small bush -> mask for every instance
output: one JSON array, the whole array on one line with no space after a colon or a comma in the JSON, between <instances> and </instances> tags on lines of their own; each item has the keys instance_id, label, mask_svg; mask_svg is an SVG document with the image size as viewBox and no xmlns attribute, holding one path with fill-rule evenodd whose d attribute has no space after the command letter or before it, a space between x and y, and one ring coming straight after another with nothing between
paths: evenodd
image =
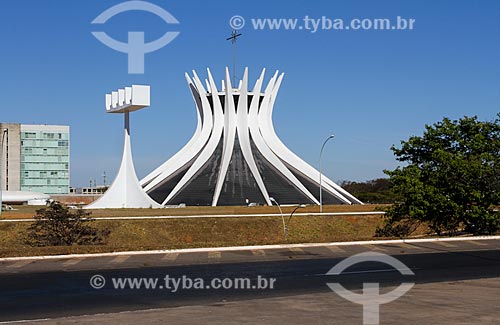
<instances>
[{"instance_id":1,"label":"small bush","mask_svg":"<svg viewBox=\"0 0 500 325\"><path fill-rule=\"evenodd\" d=\"M81 209L75 210L74 214L66 207L58 202L51 202L48 207L37 210L34 217L35 221L27 230L25 242L29 245L34 247L51 246L91 245L96 245L103 244L111 232L107 229L100 230L90 225L95 220L88 217L92 214Z\"/></svg>"}]
</instances>

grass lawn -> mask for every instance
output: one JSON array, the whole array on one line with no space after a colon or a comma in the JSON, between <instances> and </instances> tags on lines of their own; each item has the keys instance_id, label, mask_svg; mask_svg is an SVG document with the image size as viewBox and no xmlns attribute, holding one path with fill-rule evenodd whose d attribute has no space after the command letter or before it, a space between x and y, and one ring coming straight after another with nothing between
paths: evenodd
<instances>
[{"instance_id":1,"label":"grass lawn","mask_svg":"<svg viewBox=\"0 0 500 325\"><path fill-rule=\"evenodd\" d=\"M382 215L370 215L368 216L294 216L289 226L288 240L284 242L283 235L282 221L280 217L257 217L143 220L97 220L93 223L98 227L111 229L111 234L106 244L97 246L42 247L30 247L22 241L30 222L0 223L0 257L46 255L76 253L111 252L116 251L211 247L253 245L364 240L373 239L375 228L382 223ZM267 213L278 213L277 207L223 207L207 208L187 207L189 208L156 210L146 209L137 211L129 210L97 211L92 217L115 216L148 215L149 211L151 215L234 214L246 212L250 214ZM337 212L372 211L379 209L375 206L324 206L324 212ZM6 213L2 217L15 218L32 216L34 211L32 207L23 207L19 210ZM297 210L301 212L317 212L318 208L314 206ZM290 213L293 208L285 207L284 214Z\"/></svg>"},{"instance_id":2,"label":"grass lawn","mask_svg":"<svg viewBox=\"0 0 500 325\"><path fill-rule=\"evenodd\" d=\"M264 206L248 207L244 206L214 207L200 206L198 207L172 208L158 209L110 209L90 210L93 218L106 217L146 216L166 216L173 215L177 216L190 215L216 215L239 214L276 214L280 212L277 206ZM325 205L322 212L357 212L380 211L390 205ZM12 206L18 210L10 211L6 211L2 212L2 219L21 219L32 218L36 211L43 207L37 206ZM308 212L315 213L319 213L319 206L310 205L303 208L299 208L295 213L303 213ZM285 215L290 213L296 208L283 206L282 208Z\"/></svg>"}]
</instances>

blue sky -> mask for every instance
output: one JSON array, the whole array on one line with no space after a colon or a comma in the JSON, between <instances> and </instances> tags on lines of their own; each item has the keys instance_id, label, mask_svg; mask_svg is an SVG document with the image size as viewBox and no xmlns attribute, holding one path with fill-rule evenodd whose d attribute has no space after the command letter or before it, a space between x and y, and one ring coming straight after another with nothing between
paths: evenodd
<instances>
[{"instance_id":1,"label":"blue sky","mask_svg":"<svg viewBox=\"0 0 500 325\"><path fill-rule=\"evenodd\" d=\"M101 26L91 25L91 21L106 9L123 1L81 0L1 0L0 29L2 44L0 86L2 98L0 121L10 122L71 125L72 186L86 186L90 178L100 180L104 170L112 179L119 166L122 148L122 117L104 113L104 93L132 84L151 84L152 106L132 115L132 142L137 174L142 177L171 156L190 139L196 124L195 108L183 74L194 69L203 77L208 66L217 79L223 79L224 66L232 66L231 45L224 39L232 32L228 22L233 15L242 15L247 21L238 44L237 74L241 74L243 65L249 67L251 80L255 80L264 66L268 69L268 76L277 69L286 73L275 107L274 125L282 141L306 161L317 167L320 144L331 132L337 136L324 150L324 172L333 179L362 181L383 176L382 169L393 169L397 164L389 148L412 135L421 135L425 124L437 122L444 117L458 118L464 115L477 115L482 119L492 120L500 110L500 1L429 1L264 1L173 1L151 0L177 18L179 25L169 25L151 13L135 11L117 15ZM250 18L302 18L307 15L316 18L395 18L399 16L416 19L414 30L396 31L352 30L347 31L253 30ZM127 56L106 47L92 36L91 32L101 30L120 41L126 41L128 31L145 31L147 41L155 40L169 30L180 31L180 35L163 49L146 55L145 75L127 74Z\"/></svg>"}]
</instances>

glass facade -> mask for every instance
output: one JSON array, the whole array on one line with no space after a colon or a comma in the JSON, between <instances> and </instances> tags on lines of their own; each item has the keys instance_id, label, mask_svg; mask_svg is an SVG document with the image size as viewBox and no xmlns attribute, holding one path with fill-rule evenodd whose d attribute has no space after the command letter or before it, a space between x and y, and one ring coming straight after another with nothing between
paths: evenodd
<instances>
[{"instance_id":1,"label":"glass facade","mask_svg":"<svg viewBox=\"0 0 500 325\"><path fill-rule=\"evenodd\" d=\"M39 126L39 128L32 126L27 127L21 126L21 133L21 191L28 191L39 192L49 194L68 194L70 182L70 164L69 127L55 126Z\"/></svg>"}]
</instances>

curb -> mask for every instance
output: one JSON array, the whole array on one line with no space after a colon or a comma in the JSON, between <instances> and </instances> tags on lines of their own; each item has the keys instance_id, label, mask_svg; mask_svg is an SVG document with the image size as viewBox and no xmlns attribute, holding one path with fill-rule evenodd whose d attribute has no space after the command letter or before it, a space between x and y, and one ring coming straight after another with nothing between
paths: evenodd
<instances>
[{"instance_id":1,"label":"curb","mask_svg":"<svg viewBox=\"0 0 500 325\"><path fill-rule=\"evenodd\" d=\"M281 214L228 214L226 215L201 215L171 216L142 216L120 217L97 217L91 218L97 221L102 220L128 220L171 219L187 219L210 218L232 218L255 217L281 217ZM295 213L294 216L350 216L361 215L384 215L386 212L378 211L370 211L366 212L343 212L321 213ZM31 218L24 219L1 219L0 222L32 222L35 220ZM284 216L288 216L287 214Z\"/></svg>"},{"instance_id":2,"label":"curb","mask_svg":"<svg viewBox=\"0 0 500 325\"><path fill-rule=\"evenodd\" d=\"M438 238L414 239L384 240L359 241L345 242L315 243L291 244L268 245L248 246L215 247L207 248L196 248L184 249L162 250L134 251L127 251L104 253L74 254L38 256L12 257L0 258L0 262L12 261L41 260L67 259L72 258L101 257L107 257L129 255L150 255L176 253L186 253L235 251L256 250L281 249L286 248L303 248L329 246L347 246L370 245L392 244L405 243L416 243L458 241L494 240L499 240L500 236L477 236L473 237L460 237Z\"/></svg>"}]
</instances>

